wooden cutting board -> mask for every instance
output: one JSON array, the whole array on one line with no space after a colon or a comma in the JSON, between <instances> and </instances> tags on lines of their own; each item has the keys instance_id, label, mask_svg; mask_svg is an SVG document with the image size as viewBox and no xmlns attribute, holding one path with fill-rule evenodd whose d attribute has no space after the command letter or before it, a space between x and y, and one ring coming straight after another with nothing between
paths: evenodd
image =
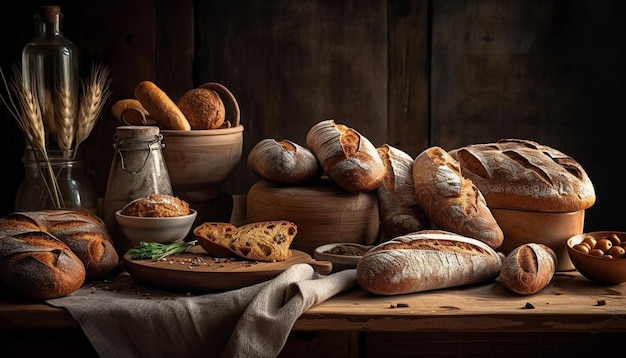
<instances>
[{"instance_id":1,"label":"wooden cutting board","mask_svg":"<svg viewBox=\"0 0 626 358\"><path fill-rule=\"evenodd\" d=\"M328 261L319 261L314 259L307 253L292 249L292 257L288 260L276 262L265 262L237 259L214 258L208 255L200 246L194 246L191 253L177 254L160 261L154 261L150 259L132 259L128 253L124 255L123 262L128 272L139 281L162 288L178 291L211 292L222 292L249 286L272 279L294 264L303 263L310 264L319 274L329 274L332 270L332 263Z\"/></svg>"}]
</instances>

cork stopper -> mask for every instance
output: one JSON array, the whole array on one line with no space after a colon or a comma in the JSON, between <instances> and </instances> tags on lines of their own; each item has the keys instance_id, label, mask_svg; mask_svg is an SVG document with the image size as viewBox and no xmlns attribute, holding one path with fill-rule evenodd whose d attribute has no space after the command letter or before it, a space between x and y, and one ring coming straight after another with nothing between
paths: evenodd
<instances>
[{"instance_id":1,"label":"cork stopper","mask_svg":"<svg viewBox=\"0 0 626 358\"><path fill-rule=\"evenodd\" d=\"M43 22L45 22L49 23L54 22L57 18L61 16L61 11L59 6L39 6L37 9L37 13L40 17Z\"/></svg>"}]
</instances>

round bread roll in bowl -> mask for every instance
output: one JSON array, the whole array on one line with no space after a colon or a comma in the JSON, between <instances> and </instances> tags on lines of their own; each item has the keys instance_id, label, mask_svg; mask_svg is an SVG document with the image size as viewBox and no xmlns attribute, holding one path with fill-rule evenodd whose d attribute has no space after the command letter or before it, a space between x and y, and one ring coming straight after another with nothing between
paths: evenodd
<instances>
[{"instance_id":1,"label":"round bread roll in bowl","mask_svg":"<svg viewBox=\"0 0 626 358\"><path fill-rule=\"evenodd\" d=\"M215 129L221 127L225 119L225 106L218 93L211 88L203 87L199 87L188 91L183 94L177 103L178 106L189 122L191 129Z\"/></svg>"},{"instance_id":2,"label":"round bread roll in bowl","mask_svg":"<svg viewBox=\"0 0 626 358\"><path fill-rule=\"evenodd\" d=\"M244 127L240 122L240 111L238 103L233 94L225 86L215 83L207 83L199 87L211 89L227 99L224 104L227 109L225 113L226 119L217 129L195 129L187 131L161 129L163 147L162 151L167 165L173 191L177 196L191 204L211 200L218 197L220 186L231 177L240 161L243 153L243 135Z\"/></svg>"},{"instance_id":3,"label":"round bread roll in bowl","mask_svg":"<svg viewBox=\"0 0 626 358\"><path fill-rule=\"evenodd\" d=\"M504 240L499 250L507 254L520 245L528 243L542 243L551 248L557 255L557 271L575 270L566 249L567 238L583 233L585 211L595 203L596 198L593 184L582 166L571 157L553 148L530 140L520 139L502 139L492 143L468 145L449 152L459 162L462 174L473 182L483 195L493 215L504 234Z\"/></svg>"}]
</instances>

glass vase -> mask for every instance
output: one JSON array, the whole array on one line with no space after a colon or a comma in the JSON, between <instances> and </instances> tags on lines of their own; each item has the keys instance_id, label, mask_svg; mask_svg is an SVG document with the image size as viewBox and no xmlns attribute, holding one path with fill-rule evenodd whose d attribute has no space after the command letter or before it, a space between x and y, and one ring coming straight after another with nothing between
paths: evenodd
<instances>
[{"instance_id":1,"label":"glass vase","mask_svg":"<svg viewBox=\"0 0 626 358\"><path fill-rule=\"evenodd\" d=\"M40 151L27 147L24 153L23 161L24 165L24 178L17 190L15 201L15 211L30 211L52 209L69 209L73 210L84 209L97 213L98 205L98 200L94 182L88 172L86 154L81 150L47 150L48 162Z\"/></svg>"}]
</instances>

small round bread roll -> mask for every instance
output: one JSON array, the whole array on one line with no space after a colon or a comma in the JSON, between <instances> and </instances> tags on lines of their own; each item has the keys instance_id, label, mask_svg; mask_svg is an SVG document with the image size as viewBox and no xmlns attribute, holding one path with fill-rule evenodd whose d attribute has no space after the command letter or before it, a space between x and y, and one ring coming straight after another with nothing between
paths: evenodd
<instances>
[{"instance_id":1,"label":"small round bread roll","mask_svg":"<svg viewBox=\"0 0 626 358\"><path fill-rule=\"evenodd\" d=\"M322 171L316 157L309 149L294 142L286 139L279 141L270 138L266 138L257 143L251 150L248 156L247 165L254 173L264 178L278 183L287 184L303 184L312 182L319 179Z\"/></svg>"},{"instance_id":2,"label":"small round bread roll","mask_svg":"<svg viewBox=\"0 0 626 358\"><path fill-rule=\"evenodd\" d=\"M210 89L204 88L195 88L184 93L177 104L189 122L192 129L215 129L221 127L225 120L225 107L223 102L218 93Z\"/></svg>"}]
</instances>

